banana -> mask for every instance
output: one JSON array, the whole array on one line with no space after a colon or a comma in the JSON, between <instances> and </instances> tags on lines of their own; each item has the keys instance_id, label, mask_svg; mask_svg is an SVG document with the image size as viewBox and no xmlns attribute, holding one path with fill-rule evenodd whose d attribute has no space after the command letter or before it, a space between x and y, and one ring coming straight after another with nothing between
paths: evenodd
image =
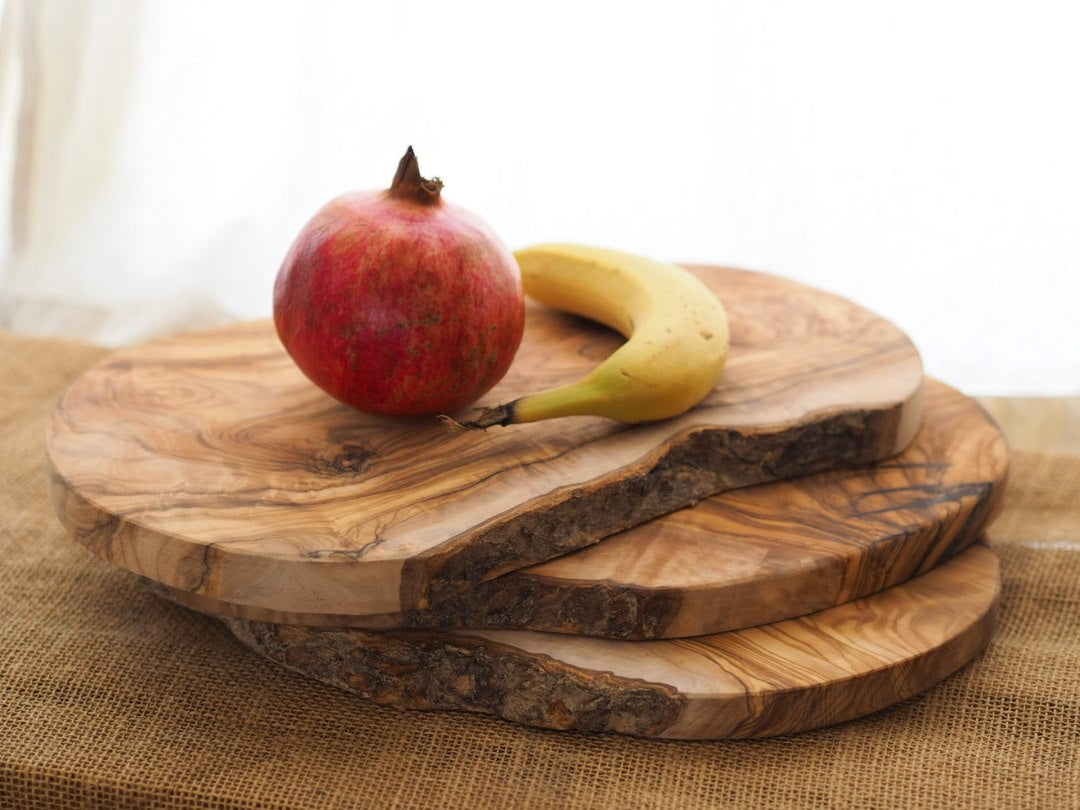
<instances>
[{"instance_id":1,"label":"banana","mask_svg":"<svg viewBox=\"0 0 1080 810\"><path fill-rule=\"evenodd\" d=\"M629 424L663 419L684 413L705 398L721 378L729 348L729 331L726 311L717 296L692 274L677 266L614 250L571 244L544 244L515 251L526 294L548 306L600 322L621 333L628 341L582 380L518 398L506 404L480 409L474 419L461 423L464 428L485 428L576 415L598 415Z\"/></svg>"}]
</instances>

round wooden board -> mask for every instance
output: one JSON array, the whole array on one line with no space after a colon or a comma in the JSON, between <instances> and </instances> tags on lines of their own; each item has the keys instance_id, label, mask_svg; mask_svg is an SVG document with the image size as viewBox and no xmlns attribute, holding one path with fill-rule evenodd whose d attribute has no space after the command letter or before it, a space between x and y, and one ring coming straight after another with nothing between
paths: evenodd
<instances>
[{"instance_id":1,"label":"round wooden board","mask_svg":"<svg viewBox=\"0 0 1080 810\"><path fill-rule=\"evenodd\" d=\"M693 636L732 630L807 614L897 585L930 569L974 542L999 510L1008 468L1008 452L1002 433L975 401L937 381L927 379L925 415L914 441L897 457L871 466L823 472L798 478L733 490L609 537L588 548L491 579L426 610L379 616L286 613L231 604L178 590L170 594L176 601L204 612L270 622L321 626L514 628L636 639Z\"/></svg>"},{"instance_id":2,"label":"round wooden board","mask_svg":"<svg viewBox=\"0 0 1080 810\"><path fill-rule=\"evenodd\" d=\"M317 628L223 619L240 641L257 652L297 672L389 706L410 709L452 709L486 713L530 726L681 739L749 738L791 734L851 719L880 709L918 693L951 674L975 657L989 640L1000 584L997 557L980 543L907 583L804 617L727 633L677 640L627 641L524 631L476 630L414 630L374 631L345 628Z\"/></svg>"},{"instance_id":3,"label":"round wooden board","mask_svg":"<svg viewBox=\"0 0 1080 810\"><path fill-rule=\"evenodd\" d=\"M396 420L368 416L336 403L306 380L285 353L268 321L177 336L118 351L77 379L54 409L46 434L52 498L61 519L79 542L120 566L169 587L238 605L295 613L366 615L424 609L486 579L593 544L603 537L731 488L889 457L910 443L922 413L922 368L918 353L900 329L848 301L774 276L720 268L696 268L729 309L733 347L723 381L699 407L678 418L629 428L600 418L571 418L478 432L456 432L436 419ZM484 400L488 404L582 377L621 343L619 336L588 323L531 305L523 344L508 375Z\"/></svg>"}]
</instances>

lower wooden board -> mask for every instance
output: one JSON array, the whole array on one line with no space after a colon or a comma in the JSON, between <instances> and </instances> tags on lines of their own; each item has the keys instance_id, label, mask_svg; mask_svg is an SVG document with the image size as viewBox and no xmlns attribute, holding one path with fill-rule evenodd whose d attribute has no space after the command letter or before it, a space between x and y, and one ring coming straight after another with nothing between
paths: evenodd
<instances>
[{"instance_id":1,"label":"lower wooden board","mask_svg":"<svg viewBox=\"0 0 1080 810\"><path fill-rule=\"evenodd\" d=\"M796 733L865 715L917 694L953 673L976 656L990 639L1001 582L997 557L986 545L978 544L914 579L871 596L800 618L727 633L676 640L626 641L524 631L474 630L420 630L372 631L260 623L228 617L222 619L243 644L291 670L396 708L460 710L489 714L529 726L679 739L755 738Z\"/></svg>"},{"instance_id":2,"label":"lower wooden board","mask_svg":"<svg viewBox=\"0 0 1080 810\"><path fill-rule=\"evenodd\" d=\"M928 379L923 424L911 445L896 458L867 467L838 470L730 491L610 537L589 548L491 579L426 610L366 616L319 613L288 613L223 602L175 589L174 600L205 612L269 622L326 626L516 628L621 638L670 638L720 632L804 615L899 584L931 568L974 542L999 510L1007 472L1007 447L999 429L974 401L942 383Z\"/></svg>"}]
</instances>

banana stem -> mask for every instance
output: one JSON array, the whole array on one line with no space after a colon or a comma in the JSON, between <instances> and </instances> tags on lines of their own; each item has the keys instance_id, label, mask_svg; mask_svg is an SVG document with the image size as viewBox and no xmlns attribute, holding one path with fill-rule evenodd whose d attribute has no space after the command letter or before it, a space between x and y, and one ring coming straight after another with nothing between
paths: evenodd
<instances>
[{"instance_id":1,"label":"banana stem","mask_svg":"<svg viewBox=\"0 0 1080 810\"><path fill-rule=\"evenodd\" d=\"M581 415L605 415L619 399L618 392L597 385L593 374L582 380L520 397L508 403L478 409L475 417L459 424L464 429L485 429L489 427L534 422L559 417Z\"/></svg>"}]
</instances>

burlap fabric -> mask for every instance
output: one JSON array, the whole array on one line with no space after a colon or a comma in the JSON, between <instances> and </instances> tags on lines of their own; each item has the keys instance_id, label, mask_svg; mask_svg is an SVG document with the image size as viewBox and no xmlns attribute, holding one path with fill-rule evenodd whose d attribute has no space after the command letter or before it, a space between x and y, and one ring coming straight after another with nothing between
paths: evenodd
<instances>
[{"instance_id":1,"label":"burlap fabric","mask_svg":"<svg viewBox=\"0 0 1080 810\"><path fill-rule=\"evenodd\" d=\"M0 807L447 807L595 807L1080 808L1080 456L1016 451L1006 507L990 536L1002 559L1004 582L999 628L986 653L958 674L921 695L870 717L795 737L751 742L686 743L531 730L484 717L451 713L410 713L381 708L279 669L242 648L216 620L186 610L148 593L133 577L93 557L69 539L54 518L41 472L45 418L63 387L102 352L91 346L0 335Z\"/></svg>"}]
</instances>

